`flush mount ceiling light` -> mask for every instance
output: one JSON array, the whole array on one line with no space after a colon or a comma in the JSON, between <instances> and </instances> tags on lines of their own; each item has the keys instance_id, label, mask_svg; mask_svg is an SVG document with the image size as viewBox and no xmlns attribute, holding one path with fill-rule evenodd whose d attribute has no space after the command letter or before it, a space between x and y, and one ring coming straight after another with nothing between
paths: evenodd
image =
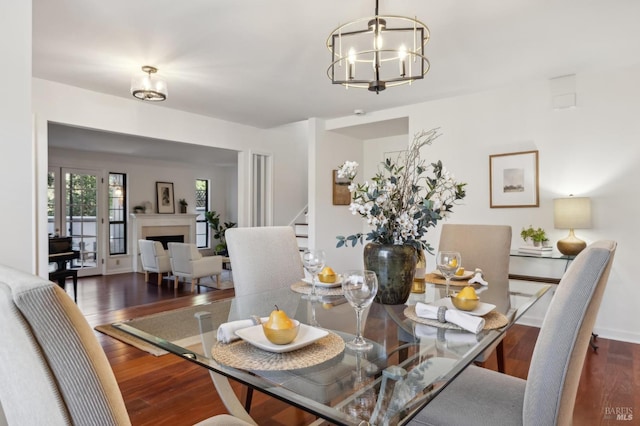
<instances>
[{"instance_id":1,"label":"flush mount ceiling light","mask_svg":"<svg viewBox=\"0 0 640 426\"><path fill-rule=\"evenodd\" d=\"M375 16L363 18L341 25L332 32L325 43L331 54L331 64L326 72L333 84L340 84L346 87L366 88L377 93L389 87L410 83L423 77L429 71L430 65L429 60L424 55L424 48L430 37L430 32L425 24L414 18L378 14L378 0L375 0Z\"/></svg>"},{"instance_id":2,"label":"flush mount ceiling light","mask_svg":"<svg viewBox=\"0 0 640 426\"><path fill-rule=\"evenodd\" d=\"M131 94L137 98L146 101L164 101L167 96L167 84L163 79L157 76L153 76L151 75L157 73L158 69L152 66L142 66L142 71L147 74L133 76L131 84Z\"/></svg>"}]
</instances>

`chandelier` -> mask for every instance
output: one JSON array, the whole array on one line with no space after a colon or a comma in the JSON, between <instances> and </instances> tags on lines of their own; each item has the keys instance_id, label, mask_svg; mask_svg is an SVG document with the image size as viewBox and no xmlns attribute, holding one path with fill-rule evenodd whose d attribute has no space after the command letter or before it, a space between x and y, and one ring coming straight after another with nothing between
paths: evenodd
<instances>
[{"instance_id":1,"label":"chandelier","mask_svg":"<svg viewBox=\"0 0 640 426\"><path fill-rule=\"evenodd\" d=\"M366 88L377 93L387 88L409 83L422 78L429 70L430 64L424 53L424 46L429 42L430 32L426 25L415 18L378 14L378 0L375 1L375 16L363 18L341 25L332 32L325 43L331 54L331 63L326 72L333 84L340 84L346 87Z\"/></svg>"},{"instance_id":2,"label":"chandelier","mask_svg":"<svg viewBox=\"0 0 640 426\"><path fill-rule=\"evenodd\" d=\"M142 66L142 71L147 74L133 76L131 84L131 94L137 98L146 101L164 101L167 96L167 85L165 81L157 76L153 76L151 75L157 73L158 69L152 66Z\"/></svg>"}]
</instances>

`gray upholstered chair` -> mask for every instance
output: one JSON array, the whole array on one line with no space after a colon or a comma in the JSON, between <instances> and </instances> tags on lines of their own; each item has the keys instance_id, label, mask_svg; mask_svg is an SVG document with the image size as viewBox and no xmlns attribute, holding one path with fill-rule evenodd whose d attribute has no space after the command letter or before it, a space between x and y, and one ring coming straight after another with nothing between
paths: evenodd
<instances>
[{"instance_id":1,"label":"gray upholstered chair","mask_svg":"<svg viewBox=\"0 0 640 426\"><path fill-rule=\"evenodd\" d=\"M191 283L191 291L194 291L196 285L200 286L200 279L209 276L216 278L216 284L219 286L222 272L222 256L209 256L203 257L200 253L195 244L187 243L168 243L168 247L170 255L171 268L174 276L174 286L177 287L179 278L189 279Z\"/></svg>"},{"instance_id":2,"label":"gray upholstered chair","mask_svg":"<svg viewBox=\"0 0 640 426\"><path fill-rule=\"evenodd\" d=\"M301 280L304 276L303 266L293 227L283 226L261 227L235 228L228 229L225 233L229 255L233 269L233 278L236 297L276 288L287 287Z\"/></svg>"},{"instance_id":3,"label":"gray upholstered chair","mask_svg":"<svg viewBox=\"0 0 640 426\"><path fill-rule=\"evenodd\" d=\"M600 241L590 245L576 257L559 284L544 320L533 352L527 381L472 365L464 371L410 422L415 425L571 425L574 406L579 381L592 330L609 275L617 244L612 241Z\"/></svg>"},{"instance_id":4,"label":"gray upholstered chair","mask_svg":"<svg viewBox=\"0 0 640 426\"><path fill-rule=\"evenodd\" d=\"M0 265L0 341L5 342L0 348L0 425L115 425L122 426L131 424L124 402L108 360L91 328L76 305L58 285L35 276ZM204 421L200 425L246 425L247 423L223 414Z\"/></svg>"},{"instance_id":5,"label":"gray upholstered chair","mask_svg":"<svg viewBox=\"0 0 640 426\"><path fill-rule=\"evenodd\" d=\"M159 241L140 239L138 242L142 267L145 272L145 281L149 282L149 272L157 273L157 284L161 285L163 277L163 274L171 272L170 256Z\"/></svg>"},{"instance_id":6,"label":"gray upholstered chair","mask_svg":"<svg viewBox=\"0 0 640 426\"><path fill-rule=\"evenodd\" d=\"M482 289L481 298L495 304L498 311L506 315L510 320L514 313L510 311L509 282L509 267L512 230L510 226L500 225L454 224L444 224L441 233L438 250L443 251L457 251L461 253L462 266L470 270L477 268L483 269L483 277L490 285ZM476 362L485 362L495 349L496 351L498 370L505 373L503 347L502 338L486 351L477 358Z\"/></svg>"}]
</instances>

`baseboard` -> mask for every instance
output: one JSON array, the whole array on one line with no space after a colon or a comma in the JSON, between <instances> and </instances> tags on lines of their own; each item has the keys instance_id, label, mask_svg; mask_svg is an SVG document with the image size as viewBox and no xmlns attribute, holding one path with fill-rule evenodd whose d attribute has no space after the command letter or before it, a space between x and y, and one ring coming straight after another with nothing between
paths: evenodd
<instances>
[{"instance_id":1,"label":"baseboard","mask_svg":"<svg viewBox=\"0 0 640 426\"><path fill-rule=\"evenodd\" d=\"M627 332L618 330L611 329L607 328L595 327L593 331L596 334L600 337L607 339L637 344L640 344L640 333Z\"/></svg>"}]
</instances>

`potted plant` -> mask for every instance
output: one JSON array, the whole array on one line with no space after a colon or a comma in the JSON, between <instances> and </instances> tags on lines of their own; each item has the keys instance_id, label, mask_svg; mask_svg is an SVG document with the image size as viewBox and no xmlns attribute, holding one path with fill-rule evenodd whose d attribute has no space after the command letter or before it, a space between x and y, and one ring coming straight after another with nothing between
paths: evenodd
<instances>
[{"instance_id":1,"label":"potted plant","mask_svg":"<svg viewBox=\"0 0 640 426\"><path fill-rule=\"evenodd\" d=\"M364 268L377 272L379 282L379 290L375 300L384 304L398 304L405 303L412 287L417 261L423 250L434 252L426 240L427 229L435 226L437 222L451 214L455 203L465 197L465 183L458 182L444 167L441 161L427 163L419 157L421 149L431 144L439 135L437 129L417 133L406 154L396 159L386 159L381 165L377 174L368 183L350 183L349 190L352 194L352 201L349 208L352 214L361 216L372 228L366 239L371 242L364 247ZM357 173L358 164L347 160L338 170L338 177L353 180ZM337 235L337 247L349 245L354 246L363 239L363 232L348 236Z\"/></svg>"},{"instance_id":2,"label":"potted plant","mask_svg":"<svg viewBox=\"0 0 640 426\"><path fill-rule=\"evenodd\" d=\"M213 237L220 241L214 248L214 250L217 255L228 256L227 246L226 241L225 233L227 229L235 227L237 223L231 222L227 222L221 223L219 215L216 211L207 211L205 214L205 218L213 232Z\"/></svg>"},{"instance_id":3,"label":"potted plant","mask_svg":"<svg viewBox=\"0 0 640 426\"><path fill-rule=\"evenodd\" d=\"M187 213L187 208L188 204L186 200L185 199L181 199L179 200L180 208L180 213Z\"/></svg>"},{"instance_id":4,"label":"potted plant","mask_svg":"<svg viewBox=\"0 0 640 426\"><path fill-rule=\"evenodd\" d=\"M539 227L535 230L531 225L527 228L523 228L520 234L522 239L526 242L531 241L535 247L543 245L548 242L548 238L546 234L545 230Z\"/></svg>"}]
</instances>

